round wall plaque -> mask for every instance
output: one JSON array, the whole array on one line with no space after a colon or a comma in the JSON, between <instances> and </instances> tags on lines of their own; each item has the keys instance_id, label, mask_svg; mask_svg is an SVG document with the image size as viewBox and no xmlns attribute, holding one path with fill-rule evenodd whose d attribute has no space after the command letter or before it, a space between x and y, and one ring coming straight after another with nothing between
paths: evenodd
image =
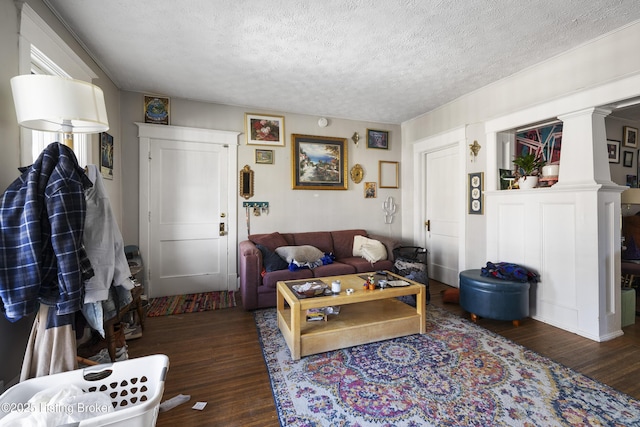
<instances>
[{"instance_id":1,"label":"round wall plaque","mask_svg":"<svg viewBox=\"0 0 640 427\"><path fill-rule=\"evenodd\" d=\"M360 164L357 164L352 167L350 174L352 181L356 183L360 183L362 180L364 176L364 171Z\"/></svg>"}]
</instances>

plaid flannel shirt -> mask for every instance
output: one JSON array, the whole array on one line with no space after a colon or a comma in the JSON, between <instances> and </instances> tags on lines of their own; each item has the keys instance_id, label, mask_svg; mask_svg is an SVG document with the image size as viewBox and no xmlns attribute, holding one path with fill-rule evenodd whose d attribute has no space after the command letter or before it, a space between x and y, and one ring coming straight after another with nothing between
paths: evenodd
<instances>
[{"instance_id":1,"label":"plaid flannel shirt","mask_svg":"<svg viewBox=\"0 0 640 427\"><path fill-rule=\"evenodd\" d=\"M45 148L33 165L29 166L5 191L0 200L0 307L8 320L15 321L35 311L39 302L49 305L55 305L57 314L61 315L76 312L82 307L84 294L84 281L94 275L83 245L83 236L86 208L84 190L92 186L71 149L59 143L53 143Z\"/></svg>"}]
</instances>

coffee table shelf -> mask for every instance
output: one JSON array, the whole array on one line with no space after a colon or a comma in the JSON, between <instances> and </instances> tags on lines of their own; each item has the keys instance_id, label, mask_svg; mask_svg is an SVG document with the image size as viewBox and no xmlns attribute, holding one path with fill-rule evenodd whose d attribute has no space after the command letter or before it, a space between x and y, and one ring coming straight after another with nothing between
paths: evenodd
<instances>
[{"instance_id":1,"label":"coffee table shelf","mask_svg":"<svg viewBox=\"0 0 640 427\"><path fill-rule=\"evenodd\" d=\"M277 305L278 325L290 350L293 359L297 360L304 356L413 334L426 332L426 289L424 285L404 279L411 285L404 287L369 290L362 289L363 280L358 274L321 278L327 285L337 279L341 280L343 288L339 295L300 299L291 291L291 285L306 281L277 282ZM306 322L306 313L308 309L340 305L340 313L336 315L329 315L329 321ZM410 306L395 298L407 295L416 295L416 308ZM345 291L346 287L354 289L354 293L348 296Z\"/></svg>"}]
</instances>

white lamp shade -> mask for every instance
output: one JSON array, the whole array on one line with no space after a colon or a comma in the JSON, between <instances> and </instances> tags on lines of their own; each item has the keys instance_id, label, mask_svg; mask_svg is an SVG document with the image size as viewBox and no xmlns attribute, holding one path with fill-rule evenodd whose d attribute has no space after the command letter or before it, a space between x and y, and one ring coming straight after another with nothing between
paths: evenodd
<instances>
[{"instance_id":1,"label":"white lamp shade","mask_svg":"<svg viewBox=\"0 0 640 427\"><path fill-rule=\"evenodd\" d=\"M109 128L103 91L98 87L87 82L49 75L21 75L11 78L11 84L18 123L24 127L41 131L83 133L97 133L107 131Z\"/></svg>"}]
</instances>

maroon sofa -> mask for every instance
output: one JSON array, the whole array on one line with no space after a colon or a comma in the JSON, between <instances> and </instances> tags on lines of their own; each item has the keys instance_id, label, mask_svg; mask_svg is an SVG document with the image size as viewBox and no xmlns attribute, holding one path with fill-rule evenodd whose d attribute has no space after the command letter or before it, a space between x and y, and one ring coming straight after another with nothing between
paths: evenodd
<instances>
[{"instance_id":1,"label":"maroon sofa","mask_svg":"<svg viewBox=\"0 0 640 427\"><path fill-rule=\"evenodd\" d=\"M380 270L391 270L393 266L393 250L400 246L400 242L390 238L378 235L368 235L365 229L315 232L257 234L248 236L248 240L239 243L239 266L240 288L242 303L245 310L249 310L276 306L276 285L278 281L302 279L368 272ZM287 246L300 246L303 245L312 245L324 253L331 253L336 259L331 263L311 269L301 269L291 272L288 268L266 272L263 260L263 252L272 253L267 256L272 257L278 247ZM388 257L372 263L360 256L353 257L353 244L355 235L363 236L379 241L384 244Z\"/></svg>"}]
</instances>

